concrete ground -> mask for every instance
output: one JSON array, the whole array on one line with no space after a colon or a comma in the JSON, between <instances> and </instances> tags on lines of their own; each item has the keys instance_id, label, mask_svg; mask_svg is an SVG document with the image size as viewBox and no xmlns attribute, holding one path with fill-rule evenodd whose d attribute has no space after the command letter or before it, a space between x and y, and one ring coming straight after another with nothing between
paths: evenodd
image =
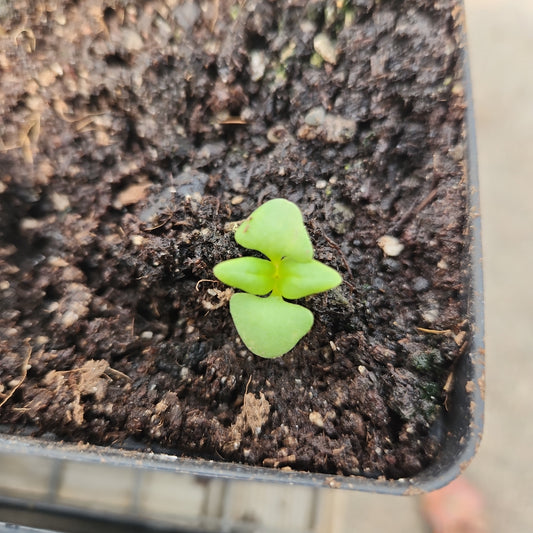
<instances>
[{"instance_id":1,"label":"concrete ground","mask_svg":"<svg viewBox=\"0 0 533 533\"><path fill-rule=\"evenodd\" d=\"M533 345L531 334L533 323L533 286L528 277L533 270L533 210L530 205L533 194L533 3L529 0L465 0L470 48L478 140L479 168L481 187L485 277L487 381L485 436L477 458L467 472L467 476L479 486L486 495L492 531L533 532L533 467L530 460L533 441L533 417L531 413L531 393L533 389Z\"/></svg>"},{"instance_id":2,"label":"concrete ground","mask_svg":"<svg viewBox=\"0 0 533 533\"><path fill-rule=\"evenodd\" d=\"M533 107L533 0L465 0L477 127L480 180L481 184L486 298L486 343L487 365L486 423L483 442L478 455L465 475L483 494L487 503L487 517L491 532L531 533L533 529L533 468L530 461L533 439L533 419L530 402L533 379L533 358L530 328L533 324L533 284L526 278L533 270ZM330 533L358 532L422 533L428 531L419 514L419 499L410 497L388 497L370 494L251 484L217 482L205 487L183 477L179 479L167 473L150 473L140 478L127 469L104 473L99 466L65 465L42 459L38 464L27 458L4 456L0 458L0 493L55 501L61 504L92 508L101 512L132 512L147 518L158 518L170 522L187 516L193 522L196 516L211 517L225 531L235 531L235 524L240 525L239 531Z\"/></svg>"}]
</instances>

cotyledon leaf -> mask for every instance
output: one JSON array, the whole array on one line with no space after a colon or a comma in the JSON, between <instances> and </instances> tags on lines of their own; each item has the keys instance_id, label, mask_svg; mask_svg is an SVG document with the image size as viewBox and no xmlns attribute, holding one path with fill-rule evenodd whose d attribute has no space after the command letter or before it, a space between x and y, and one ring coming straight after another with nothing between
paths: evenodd
<instances>
[{"instance_id":1,"label":"cotyledon leaf","mask_svg":"<svg viewBox=\"0 0 533 533\"><path fill-rule=\"evenodd\" d=\"M311 261L313 256L313 247L303 221L300 209L293 203L285 199L278 198L266 202L256 209L237 229L235 233L235 240L243 247L259 251L273 261L279 261L283 257L289 257L297 261Z\"/></svg>"},{"instance_id":2,"label":"cotyledon leaf","mask_svg":"<svg viewBox=\"0 0 533 533\"><path fill-rule=\"evenodd\" d=\"M279 357L290 351L305 334L309 332L313 324L313 314L307 309L301 306L284 301L280 296L272 295L265 298L245 293L236 293L230 299L230 311L238 333L247 348L256 355L267 358L274 358Z\"/></svg>"},{"instance_id":3,"label":"cotyledon leaf","mask_svg":"<svg viewBox=\"0 0 533 533\"><path fill-rule=\"evenodd\" d=\"M289 299L296 299L326 291L338 286L342 283L342 278L339 273L332 268L316 260L305 262L299 262L286 258L280 262L278 287L282 296Z\"/></svg>"},{"instance_id":4,"label":"cotyledon leaf","mask_svg":"<svg viewBox=\"0 0 533 533\"><path fill-rule=\"evenodd\" d=\"M267 260L254 257L241 257L224 261L216 265L213 270L214 275L221 281L226 284L256 295L264 295L272 291L274 283L274 276L275 268L272 262Z\"/></svg>"}]
</instances>

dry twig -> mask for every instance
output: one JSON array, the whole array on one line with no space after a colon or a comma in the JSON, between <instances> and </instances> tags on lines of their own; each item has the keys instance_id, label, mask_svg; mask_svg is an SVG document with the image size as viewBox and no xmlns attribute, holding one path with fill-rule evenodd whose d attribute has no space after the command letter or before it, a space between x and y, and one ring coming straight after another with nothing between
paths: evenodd
<instances>
[{"instance_id":1,"label":"dry twig","mask_svg":"<svg viewBox=\"0 0 533 533\"><path fill-rule=\"evenodd\" d=\"M24 381L27 375L28 368L29 362L32 352L31 346L28 346L28 351L24 359L22 367L22 374L17 384L12 388L4 399L0 403L0 408L9 400Z\"/></svg>"}]
</instances>

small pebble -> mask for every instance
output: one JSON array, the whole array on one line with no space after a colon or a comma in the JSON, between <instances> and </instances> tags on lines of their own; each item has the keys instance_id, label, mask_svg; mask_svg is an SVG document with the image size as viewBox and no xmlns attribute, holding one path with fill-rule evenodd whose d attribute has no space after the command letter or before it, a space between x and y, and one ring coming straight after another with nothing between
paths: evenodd
<instances>
[{"instance_id":1,"label":"small pebble","mask_svg":"<svg viewBox=\"0 0 533 533\"><path fill-rule=\"evenodd\" d=\"M265 72L266 66L266 60L265 55L263 51L252 51L250 54L250 63L251 77L252 81L256 82L263 78Z\"/></svg>"},{"instance_id":2,"label":"small pebble","mask_svg":"<svg viewBox=\"0 0 533 533\"><path fill-rule=\"evenodd\" d=\"M37 219L31 218L23 218L20 223L20 226L22 230L33 230L38 228L42 226L43 222Z\"/></svg>"},{"instance_id":3,"label":"small pebble","mask_svg":"<svg viewBox=\"0 0 533 533\"><path fill-rule=\"evenodd\" d=\"M314 49L325 61L334 65L337 63L337 51L334 44L327 34L321 33L316 35L313 41Z\"/></svg>"},{"instance_id":4,"label":"small pebble","mask_svg":"<svg viewBox=\"0 0 533 533\"><path fill-rule=\"evenodd\" d=\"M398 261L394 259L387 257L383 259L383 264L387 270L388 271L392 273L396 273L400 271L401 267L401 263Z\"/></svg>"},{"instance_id":5,"label":"small pebble","mask_svg":"<svg viewBox=\"0 0 533 533\"><path fill-rule=\"evenodd\" d=\"M78 313L72 310L68 310L62 315L61 320L61 325L67 328L71 327L73 325L78 321L80 317Z\"/></svg>"},{"instance_id":6,"label":"small pebble","mask_svg":"<svg viewBox=\"0 0 533 533\"><path fill-rule=\"evenodd\" d=\"M429 287L429 281L423 277L418 277L414 279L413 284L413 289L417 292L421 292L427 290Z\"/></svg>"},{"instance_id":7,"label":"small pebble","mask_svg":"<svg viewBox=\"0 0 533 533\"><path fill-rule=\"evenodd\" d=\"M140 51L143 47L143 41L141 37L138 33L131 29L127 28L122 29L121 43L127 51L131 52Z\"/></svg>"},{"instance_id":8,"label":"small pebble","mask_svg":"<svg viewBox=\"0 0 533 533\"><path fill-rule=\"evenodd\" d=\"M382 292L385 292L387 288L387 285L383 279L379 277L375 277L377 278L374 278L372 283L372 287Z\"/></svg>"},{"instance_id":9,"label":"small pebble","mask_svg":"<svg viewBox=\"0 0 533 533\"><path fill-rule=\"evenodd\" d=\"M324 128L325 141L329 143L344 143L348 142L354 138L357 128L357 124L355 120L336 115L327 114L324 120L323 128Z\"/></svg>"},{"instance_id":10,"label":"small pebble","mask_svg":"<svg viewBox=\"0 0 533 533\"><path fill-rule=\"evenodd\" d=\"M144 238L142 235L132 235L130 238L131 243L135 246L141 246L143 243L145 239Z\"/></svg>"},{"instance_id":11,"label":"small pebble","mask_svg":"<svg viewBox=\"0 0 533 533\"><path fill-rule=\"evenodd\" d=\"M424 310L422 313L422 317L427 323L431 324L435 323L438 319L440 314L438 308L431 308Z\"/></svg>"},{"instance_id":12,"label":"small pebble","mask_svg":"<svg viewBox=\"0 0 533 533\"><path fill-rule=\"evenodd\" d=\"M178 24L183 30L187 31L191 30L194 25L197 21L201 15L201 10L194 0L187 0L174 8L172 13L174 18Z\"/></svg>"},{"instance_id":13,"label":"small pebble","mask_svg":"<svg viewBox=\"0 0 533 533\"><path fill-rule=\"evenodd\" d=\"M50 302L50 304L46 307L46 311L51 313L56 311L59 307L59 303L56 301L52 301L54 302Z\"/></svg>"},{"instance_id":14,"label":"small pebble","mask_svg":"<svg viewBox=\"0 0 533 533\"><path fill-rule=\"evenodd\" d=\"M57 256L50 256L48 259L48 264L56 268L64 268L68 266L68 262L62 258Z\"/></svg>"},{"instance_id":15,"label":"small pebble","mask_svg":"<svg viewBox=\"0 0 533 533\"><path fill-rule=\"evenodd\" d=\"M384 235L377 240L377 244L383 251L387 256L394 257L398 256L403 250L404 246L396 237L388 235Z\"/></svg>"},{"instance_id":16,"label":"small pebble","mask_svg":"<svg viewBox=\"0 0 533 533\"><path fill-rule=\"evenodd\" d=\"M324 421L322 416L319 412L315 411L314 411L309 414L309 419L311 423L321 428L324 426Z\"/></svg>"},{"instance_id":17,"label":"small pebble","mask_svg":"<svg viewBox=\"0 0 533 533\"><path fill-rule=\"evenodd\" d=\"M240 195L236 196L231 199L231 204L233 205L237 205L241 204L244 200L244 197Z\"/></svg>"},{"instance_id":18,"label":"small pebble","mask_svg":"<svg viewBox=\"0 0 533 533\"><path fill-rule=\"evenodd\" d=\"M18 329L13 327L9 328L7 328L4 333L5 333L6 336L10 337L14 337L18 335L19 333Z\"/></svg>"},{"instance_id":19,"label":"small pebble","mask_svg":"<svg viewBox=\"0 0 533 533\"><path fill-rule=\"evenodd\" d=\"M51 85L55 80L57 76L57 74L51 69L45 69L43 70L37 74L37 80L40 86L43 87L47 87Z\"/></svg>"},{"instance_id":20,"label":"small pebble","mask_svg":"<svg viewBox=\"0 0 533 533\"><path fill-rule=\"evenodd\" d=\"M326 112L324 108L319 106L311 109L306 115L304 119L305 123L311 126L319 126L323 124L326 116Z\"/></svg>"}]
</instances>

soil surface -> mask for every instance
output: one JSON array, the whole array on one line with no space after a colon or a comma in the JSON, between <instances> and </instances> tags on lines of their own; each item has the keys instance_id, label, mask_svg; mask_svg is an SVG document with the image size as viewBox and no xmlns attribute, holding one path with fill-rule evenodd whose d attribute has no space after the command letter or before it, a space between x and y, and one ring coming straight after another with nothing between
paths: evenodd
<instances>
[{"instance_id":1,"label":"soil surface","mask_svg":"<svg viewBox=\"0 0 533 533\"><path fill-rule=\"evenodd\" d=\"M138 446L190 456L324 473L394 478L414 475L434 459L439 450L448 379L469 338L462 274L466 268L466 185L464 181L464 104L458 7L453 0L247 1L16 0L0 4L0 418L4 432L124 447ZM235 243L231 230L260 204L274 197L285 197L301 207L319 260L337 269L345 280L338 289L300 301L315 314L315 327L289 354L273 361L251 355L238 338L226 305L232 290L215 280L211 268L222 260L249 254Z\"/></svg>"}]
</instances>

